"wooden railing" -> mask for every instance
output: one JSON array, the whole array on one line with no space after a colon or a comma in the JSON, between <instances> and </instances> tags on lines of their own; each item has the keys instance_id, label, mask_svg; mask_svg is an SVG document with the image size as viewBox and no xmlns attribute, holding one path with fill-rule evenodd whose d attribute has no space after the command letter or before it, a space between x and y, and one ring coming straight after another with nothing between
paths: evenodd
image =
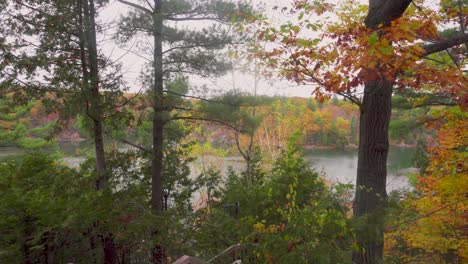
<instances>
[{"instance_id":1,"label":"wooden railing","mask_svg":"<svg viewBox=\"0 0 468 264\"><path fill-rule=\"evenodd\" d=\"M244 245L240 244L234 244L226 249L222 252L209 260L207 263L212 264L224 264L228 263L237 264L243 263L248 264L253 264L258 263L256 257L252 253L252 249L248 248Z\"/></svg>"}]
</instances>

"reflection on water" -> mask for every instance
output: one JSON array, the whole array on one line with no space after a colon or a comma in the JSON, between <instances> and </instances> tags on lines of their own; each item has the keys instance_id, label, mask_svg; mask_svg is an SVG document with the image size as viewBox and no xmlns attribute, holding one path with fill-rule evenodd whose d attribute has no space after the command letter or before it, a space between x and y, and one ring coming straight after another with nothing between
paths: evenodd
<instances>
[{"instance_id":1,"label":"reflection on water","mask_svg":"<svg viewBox=\"0 0 468 264\"><path fill-rule=\"evenodd\" d=\"M24 151L15 147L12 147L7 146L3 147L0 147L0 158L4 158L6 157L13 156L21 154L25 153L24 152Z\"/></svg>"},{"instance_id":2,"label":"reflection on water","mask_svg":"<svg viewBox=\"0 0 468 264\"><path fill-rule=\"evenodd\" d=\"M92 150L92 142L86 141L82 141L80 142L59 142L57 145L48 147L41 149L41 152L49 153L53 153L59 151L66 157L61 159L65 162L65 164L71 167L76 168L85 160L84 155L84 151ZM28 150L10 146L0 146L0 159L11 157L27 153L36 150Z\"/></svg>"},{"instance_id":3,"label":"reflection on water","mask_svg":"<svg viewBox=\"0 0 468 264\"><path fill-rule=\"evenodd\" d=\"M355 184L356 179L357 159L357 150L353 149L342 150L324 149L304 150L304 156L306 160L310 162L312 167L322 174L329 180L333 182L348 183ZM387 190L403 189L409 187L408 180L403 174L414 170L411 164L412 158L415 152L414 148L391 147L389 152L388 161L388 165ZM72 167L76 167L85 159L79 154L81 149L92 149L91 142L61 142L59 145L61 152L68 156L63 159L65 163ZM231 166L237 171L241 171L244 167L242 158L236 157L207 157L207 163L219 168L222 172L226 172L228 167ZM4 158L8 156L14 156L26 152L14 147L0 147L0 158ZM200 158L191 167L193 177L202 173L201 169ZM48 149L52 152L55 149Z\"/></svg>"},{"instance_id":4,"label":"reflection on water","mask_svg":"<svg viewBox=\"0 0 468 264\"><path fill-rule=\"evenodd\" d=\"M79 151L86 149L92 149L92 142L86 141L82 141L80 142L59 142L57 145L48 147L40 150L47 153L52 153L58 151L62 152L65 156L72 156L79 155ZM27 150L12 146L0 146L0 158L5 157L19 155L23 154L29 151L35 151L33 150Z\"/></svg>"},{"instance_id":5,"label":"reflection on water","mask_svg":"<svg viewBox=\"0 0 468 264\"><path fill-rule=\"evenodd\" d=\"M65 155L69 155L74 156L78 154L79 156L80 151L85 150L91 150L93 149L93 145L91 141L82 141L80 142L61 142L59 143L59 147L60 151L64 153Z\"/></svg>"},{"instance_id":6,"label":"reflection on water","mask_svg":"<svg viewBox=\"0 0 468 264\"><path fill-rule=\"evenodd\" d=\"M333 182L348 183L355 184L356 179L357 161L358 161L357 150L353 149L341 150L316 149L304 151L305 159L310 162L313 167L318 171L324 174L326 178ZM404 175L408 172L413 170L411 162L416 149L410 148L393 147L391 146L389 151L387 167L387 191L408 188L409 186L408 179Z\"/></svg>"}]
</instances>

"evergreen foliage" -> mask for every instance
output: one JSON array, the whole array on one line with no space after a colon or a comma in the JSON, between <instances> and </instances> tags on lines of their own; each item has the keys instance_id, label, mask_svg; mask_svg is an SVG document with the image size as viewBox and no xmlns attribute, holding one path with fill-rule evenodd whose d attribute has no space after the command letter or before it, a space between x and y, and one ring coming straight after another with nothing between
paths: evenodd
<instances>
[{"instance_id":1,"label":"evergreen foliage","mask_svg":"<svg viewBox=\"0 0 468 264\"><path fill-rule=\"evenodd\" d=\"M50 122L44 125L33 126L32 122L40 116L36 115L32 115L33 111L37 114L38 110L32 111L37 106L37 102L31 101L26 105L16 105L11 103L11 98L7 97L3 99L0 99L0 145L12 145L27 149L35 149L53 145L55 142L53 139L53 135L56 129L56 122Z\"/></svg>"},{"instance_id":2,"label":"evergreen foliage","mask_svg":"<svg viewBox=\"0 0 468 264\"><path fill-rule=\"evenodd\" d=\"M131 10L116 23L118 42L124 46L134 41L138 54L152 56L140 76L145 94L126 94L119 64L103 56L96 39L108 25L96 23L100 10L108 4L109 0L0 0L0 145L30 149L27 154L0 159L0 263L169 263L184 255L197 256L212 263L323 263L467 263L466 219L467 211L467 132L465 55L467 46L465 0L444 0L433 10L407 0L369 0L369 8L345 0L335 7L326 1L295 1L290 14L297 14L297 19L277 28L243 1L217 0L117 0ZM306 144L310 147L359 147L357 188L350 184L329 183L305 161L299 149ZM239 60L250 60L255 67L241 66L255 73L253 95L232 91L210 98L196 97L195 77L210 78L225 74L234 66L226 58L228 54ZM317 99L257 96L257 86L262 64L278 67L286 78L301 83L315 82ZM416 144L416 154L412 162L420 171L409 177L412 189L386 194L386 160L390 144ZM71 122L83 136L94 139L95 151L73 168L57 153L47 154L38 150L55 143L57 133ZM209 160L211 155L230 155L242 156L246 169L224 171ZM247 53L229 48L247 40ZM321 34L322 39L314 39L301 32L307 31ZM201 173L194 173L194 163L202 164ZM238 32L260 26L261 31ZM123 150L117 141L133 146ZM277 42L271 50L266 42ZM337 19L324 18L332 12Z\"/></svg>"}]
</instances>

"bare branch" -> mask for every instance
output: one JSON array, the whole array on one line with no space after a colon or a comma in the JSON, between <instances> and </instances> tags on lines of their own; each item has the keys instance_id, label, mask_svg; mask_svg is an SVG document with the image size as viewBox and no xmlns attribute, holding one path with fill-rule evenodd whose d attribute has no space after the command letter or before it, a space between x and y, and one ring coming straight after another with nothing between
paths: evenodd
<instances>
[{"instance_id":1,"label":"bare branch","mask_svg":"<svg viewBox=\"0 0 468 264\"><path fill-rule=\"evenodd\" d=\"M125 49L123 48L121 49L127 52L137 56L149 62L152 62L152 59L146 58L148 57L143 56L136 52L132 51L131 47L130 49Z\"/></svg>"},{"instance_id":2,"label":"bare branch","mask_svg":"<svg viewBox=\"0 0 468 264\"><path fill-rule=\"evenodd\" d=\"M111 138L112 138L126 144L136 148L142 151L150 153L151 151L152 150L145 147L140 145L132 142L126 139L122 138L114 138L110 132L106 131L104 133Z\"/></svg>"},{"instance_id":3,"label":"bare branch","mask_svg":"<svg viewBox=\"0 0 468 264\"><path fill-rule=\"evenodd\" d=\"M163 51L163 54L166 54L175 50L184 49L190 49L200 47L210 47L218 45L224 45L227 43L222 42L220 43L214 43L216 44L210 43L203 43L191 45L183 46L176 46L166 49L168 50Z\"/></svg>"},{"instance_id":4,"label":"bare branch","mask_svg":"<svg viewBox=\"0 0 468 264\"><path fill-rule=\"evenodd\" d=\"M238 149L238 150L245 160L249 159L248 158L247 154L243 151L240 145L239 136L239 134L236 130L235 135L235 139L236 145Z\"/></svg>"},{"instance_id":5,"label":"bare branch","mask_svg":"<svg viewBox=\"0 0 468 264\"><path fill-rule=\"evenodd\" d=\"M71 94L76 92L68 89L50 88L49 88L47 84L39 84L33 85L35 84L30 84L20 79L14 74L10 73L5 70L0 70L0 73L2 73L11 77L12 78L8 80L14 80L24 85L24 87L37 90L43 92L57 93L60 92L66 94Z\"/></svg>"},{"instance_id":6,"label":"bare branch","mask_svg":"<svg viewBox=\"0 0 468 264\"><path fill-rule=\"evenodd\" d=\"M125 139L116 139L122 142L123 143L127 144L140 150L145 152L150 153L151 151L151 150L145 147L138 144L132 142Z\"/></svg>"},{"instance_id":7,"label":"bare branch","mask_svg":"<svg viewBox=\"0 0 468 264\"><path fill-rule=\"evenodd\" d=\"M246 105L240 104L240 105L224 102L208 99L202 97L196 96L188 95L177 93L172 91L164 90L164 92L170 94L182 97L197 99L203 101L214 103L222 104L231 106L235 106L242 107L242 106L246 107L259 106L257 105Z\"/></svg>"},{"instance_id":8,"label":"bare branch","mask_svg":"<svg viewBox=\"0 0 468 264\"><path fill-rule=\"evenodd\" d=\"M137 97L142 94L142 91L143 87L141 87L135 94L128 98L124 98L126 99L121 103L118 105L114 106L114 109L116 109L120 107L122 107L126 105L132 101Z\"/></svg>"},{"instance_id":9,"label":"bare branch","mask_svg":"<svg viewBox=\"0 0 468 264\"><path fill-rule=\"evenodd\" d=\"M125 0L117 0L120 2L124 4L140 10L148 14L153 15L153 11L142 6L131 2L129 2Z\"/></svg>"},{"instance_id":10,"label":"bare branch","mask_svg":"<svg viewBox=\"0 0 468 264\"><path fill-rule=\"evenodd\" d=\"M184 111L193 112L196 110L189 108L188 108L177 106L171 106L170 108L172 109Z\"/></svg>"},{"instance_id":11,"label":"bare branch","mask_svg":"<svg viewBox=\"0 0 468 264\"><path fill-rule=\"evenodd\" d=\"M217 17L205 16L190 16L186 17L167 17L166 20L175 21L213 21L224 24L227 24L227 22L222 20L221 19Z\"/></svg>"},{"instance_id":12,"label":"bare branch","mask_svg":"<svg viewBox=\"0 0 468 264\"><path fill-rule=\"evenodd\" d=\"M352 94L342 92L338 92L338 94L349 100L353 103L360 107L362 106L361 101L357 97L352 95Z\"/></svg>"},{"instance_id":13,"label":"bare branch","mask_svg":"<svg viewBox=\"0 0 468 264\"><path fill-rule=\"evenodd\" d=\"M466 198L459 200L444 206L432 211L414 218L410 219L394 225L387 227L383 230L386 230L383 232L388 232L393 229L404 224L408 223L415 222L421 219L426 218L444 209L457 204L465 200Z\"/></svg>"},{"instance_id":14,"label":"bare branch","mask_svg":"<svg viewBox=\"0 0 468 264\"><path fill-rule=\"evenodd\" d=\"M224 121L220 120L207 118L206 117L188 116L173 116L167 121L178 120L186 120L203 121L220 124L230 128L231 129L236 132L240 132L240 129L237 127Z\"/></svg>"}]
</instances>

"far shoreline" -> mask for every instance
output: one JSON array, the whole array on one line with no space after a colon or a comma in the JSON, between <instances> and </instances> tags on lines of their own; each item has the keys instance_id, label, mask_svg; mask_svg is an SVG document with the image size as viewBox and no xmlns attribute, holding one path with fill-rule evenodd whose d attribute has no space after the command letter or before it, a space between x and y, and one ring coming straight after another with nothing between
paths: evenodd
<instances>
[{"instance_id":1,"label":"far shoreline","mask_svg":"<svg viewBox=\"0 0 468 264\"><path fill-rule=\"evenodd\" d=\"M329 150L344 149L348 149L353 150L358 149L358 145L354 144L351 144L347 145L343 148L342 148L335 146L329 146L317 145L309 144L305 144L301 147L305 150ZM416 146L416 144L396 143L392 143L389 145L393 147L406 148L415 148Z\"/></svg>"}]
</instances>

